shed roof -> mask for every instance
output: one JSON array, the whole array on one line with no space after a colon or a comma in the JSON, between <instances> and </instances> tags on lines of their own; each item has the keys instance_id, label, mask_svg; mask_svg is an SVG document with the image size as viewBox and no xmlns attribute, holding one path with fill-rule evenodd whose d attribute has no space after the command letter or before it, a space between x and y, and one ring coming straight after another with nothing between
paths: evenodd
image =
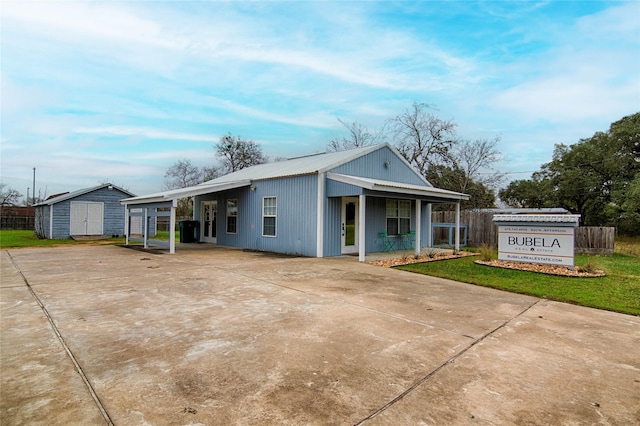
<instances>
[{"instance_id":1,"label":"shed roof","mask_svg":"<svg viewBox=\"0 0 640 426\"><path fill-rule=\"evenodd\" d=\"M35 207L42 206L51 205L67 200L105 188L110 187L132 197L135 197L135 194L121 188L110 183L106 183L94 187L82 189L76 191L65 193L59 195L54 197L50 197L40 203L33 206Z\"/></svg>"}]
</instances>

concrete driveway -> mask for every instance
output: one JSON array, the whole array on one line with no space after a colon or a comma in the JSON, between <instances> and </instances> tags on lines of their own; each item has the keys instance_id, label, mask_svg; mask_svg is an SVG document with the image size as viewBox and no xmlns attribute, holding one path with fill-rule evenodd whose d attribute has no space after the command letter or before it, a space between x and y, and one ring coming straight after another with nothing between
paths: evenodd
<instances>
[{"instance_id":1,"label":"concrete driveway","mask_svg":"<svg viewBox=\"0 0 640 426\"><path fill-rule=\"evenodd\" d=\"M2 425L102 424L131 425L301 424L428 425L457 424L595 424L618 425L640 424L640 318L560 303L363 264L348 258L314 259L245 252L221 247L159 255L113 246L68 247L1 251L1 378L0 411Z\"/></svg>"}]
</instances>

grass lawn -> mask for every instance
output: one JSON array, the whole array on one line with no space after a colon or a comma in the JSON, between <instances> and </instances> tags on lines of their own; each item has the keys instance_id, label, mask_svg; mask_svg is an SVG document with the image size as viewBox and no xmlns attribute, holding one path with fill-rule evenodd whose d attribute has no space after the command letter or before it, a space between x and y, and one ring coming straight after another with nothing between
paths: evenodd
<instances>
[{"instance_id":1,"label":"grass lawn","mask_svg":"<svg viewBox=\"0 0 640 426\"><path fill-rule=\"evenodd\" d=\"M635 252L633 243L622 254L617 250L614 256L576 255L576 266L582 266L589 262L594 263L598 269L604 270L607 276L598 278L577 278L554 276L537 273L491 267L475 264L476 257L469 257L451 260L411 264L397 267L399 269L504 290L560 301L640 316L640 255L627 254Z\"/></svg>"}]
</instances>

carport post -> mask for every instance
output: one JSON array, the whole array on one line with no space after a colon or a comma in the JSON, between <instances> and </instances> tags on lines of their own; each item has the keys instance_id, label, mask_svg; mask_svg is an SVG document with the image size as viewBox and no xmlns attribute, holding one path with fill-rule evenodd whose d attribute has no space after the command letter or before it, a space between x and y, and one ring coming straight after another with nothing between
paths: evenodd
<instances>
[{"instance_id":1,"label":"carport post","mask_svg":"<svg viewBox=\"0 0 640 426\"><path fill-rule=\"evenodd\" d=\"M144 209L144 231L143 242L143 246L146 250L148 247L148 227L149 229L148 223L149 219L148 214L148 209L146 206Z\"/></svg>"},{"instance_id":2,"label":"carport post","mask_svg":"<svg viewBox=\"0 0 640 426\"><path fill-rule=\"evenodd\" d=\"M427 247L432 247L433 245L432 228L432 203L427 203L426 206L427 225L425 230L426 234Z\"/></svg>"},{"instance_id":3,"label":"carport post","mask_svg":"<svg viewBox=\"0 0 640 426\"><path fill-rule=\"evenodd\" d=\"M125 225L124 229L125 241L125 245L129 246L129 227L130 219L129 215L130 213L129 206L127 203L125 206Z\"/></svg>"},{"instance_id":4,"label":"carport post","mask_svg":"<svg viewBox=\"0 0 640 426\"><path fill-rule=\"evenodd\" d=\"M169 238L170 246L170 254L175 254L175 235L176 215L177 199L172 199L170 214Z\"/></svg>"}]
</instances>

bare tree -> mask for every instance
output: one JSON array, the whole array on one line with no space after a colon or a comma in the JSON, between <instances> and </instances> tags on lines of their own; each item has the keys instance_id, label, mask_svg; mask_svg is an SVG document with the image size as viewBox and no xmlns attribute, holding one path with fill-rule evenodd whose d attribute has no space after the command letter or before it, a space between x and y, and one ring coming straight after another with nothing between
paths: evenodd
<instances>
[{"instance_id":1,"label":"bare tree","mask_svg":"<svg viewBox=\"0 0 640 426\"><path fill-rule=\"evenodd\" d=\"M215 145L217 155L222 158L223 168L226 173L230 173L235 172L247 167L268 162L262 151L261 147L255 142L250 140L246 140L228 134L222 137L219 143Z\"/></svg>"},{"instance_id":2,"label":"bare tree","mask_svg":"<svg viewBox=\"0 0 640 426\"><path fill-rule=\"evenodd\" d=\"M204 168L202 171L196 166L192 164L190 160L185 159L176 161L165 173L165 181L164 186L165 190L179 189L197 185L203 182L208 169ZM177 213L177 217L190 217L192 208L192 202L191 198L183 198L178 200Z\"/></svg>"},{"instance_id":3,"label":"bare tree","mask_svg":"<svg viewBox=\"0 0 640 426\"><path fill-rule=\"evenodd\" d=\"M349 131L349 137L335 138L331 139L328 146L328 151L340 151L375 145L376 144L382 141L384 133L384 126L379 130L377 132L373 133L364 125L356 120L351 123L348 123L339 118L337 120Z\"/></svg>"},{"instance_id":4,"label":"bare tree","mask_svg":"<svg viewBox=\"0 0 640 426\"><path fill-rule=\"evenodd\" d=\"M463 171L465 176L465 181L460 189L463 193L472 181L483 184L488 187L494 188L500 184L504 178L504 174L497 171L492 171L492 165L501 160L502 156L496 147L500 140L500 136L493 139L479 139L474 141L466 140L458 141L452 150L452 154L455 165Z\"/></svg>"},{"instance_id":5,"label":"bare tree","mask_svg":"<svg viewBox=\"0 0 640 426\"><path fill-rule=\"evenodd\" d=\"M389 124L396 141L396 147L406 160L414 166L426 178L429 167L440 164L452 164L451 149L456 141L455 129L457 125L453 120L443 120L427 112L433 108L427 104L414 102L411 108L407 109L399 115L391 119Z\"/></svg>"},{"instance_id":6,"label":"bare tree","mask_svg":"<svg viewBox=\"0 0 640 426\"><path fill-rule=\"evenodd\" d=\"M17 205L18 202L22 194L16 190L7 186L6 184L0 182L0 206L4 207Z\"/></svg>"},{"instance_id":7,"label":"bare tree","mask_svg":"<svg viewBox=\"0 0 640 426\"><path fill-rule=\"evenodd\" d=\"M190 160L184 159L175 162L165 173L165 182L164 186L165 190L184 188L196 185L202 182L202 174L199 168L192 164Z\"/></svg>"}]
</instances>

